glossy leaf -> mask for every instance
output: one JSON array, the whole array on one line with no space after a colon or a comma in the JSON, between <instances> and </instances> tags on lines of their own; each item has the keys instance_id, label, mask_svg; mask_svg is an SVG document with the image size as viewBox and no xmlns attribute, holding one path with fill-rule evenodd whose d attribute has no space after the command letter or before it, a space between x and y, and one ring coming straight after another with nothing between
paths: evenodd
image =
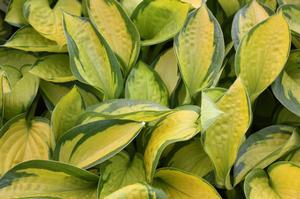
<instances>
[{"instance_id":1,"label":"glossy leaf","mask_svg":"<svg viewBox=\"0 0 300 199\"><path fill-rule=\"evenodd\" d=\"M189 91L190 95L193 97L203 89L211 86L214 80L220 72L225 51L224 42L222 31L217 21L204 3L201 8L197 9L190 14L181 32L176 36L174 44L176 53L182 78Z\"/></svg>"},{"instance_id":2,"label":"glossy leaf","mask_svg":"<svg viewBox=\"0 0 300 199\"><path fill-rule=\"evenodd\" d=\"M90 19L96 28L98 32L102 35L107 42L110 47L116 54L122 64L124 73L128 74L132 67L135 63L139 54L140 46L140 37L137 29L118 2L114 0L88 0L87 6Z\"/></svg>"},{"instance_id":3,"label":"glossy leaf","mask_svg":"<svg viewBox=\"0 0 300 199\"><path fill-rule=\"evenodd\" d=\"M0 176L17 164L25 161L37 159L46 160L50 159L51 149L53 145L53 138L48 119L42 118L34 118L28 122L24 115L19 115L8 122L1 128L0 135L0 156L1 160L0 165ZM1 188L0 190L0 196L1 194Z\"/></svg>"},{"instance_id":4,"label":"glossy leaf","mask_svg":"<svg viewBox=\"0 0 300 199\"><path fill-rule=\"evenodd\" d=\"M18 198L64 198L85 199L96 198L96 193L98 178L99 177L87 171L65 164L52 161L34 160L19 164L7 172L0 180L1 187L0 188L0 194L3 199Z\"/></svg>"},{"instance_id":5,"label":"glossy leaf","mask_svg":"<svg viewBox=\"0 0 300 199\"><path fill-rule=\"evenodd\" d=\"M54 55L49 55L38 59L38 61L34 64L32 69L30 70L30 74L31 73L38 77L47 81L60 83L58 82L66 82L73 81L76 79L75 78L72 74L69 63L69 56L65 54L52 54Z\"/></svg>"},{"instance_id":6,"label":"glossy leaf","mask_svg":"<svg viewBox=\"0 0 300 199\"><path fill-rule=\"evenodd\" d=\"M94 87L100 91L104 94L105 99L117 98L121 94L122 90L123 79L121 72L120 65L113 53L103 38L95 32L90 22L85 19L67 14L64 14L64 25L65 33L67 38L71 69L75 77L80 81L88 84Z\"/></svg>"},{"instance_id":7,"label":"glossy leaf","mask_svg":"<svg viewBox=\"0 0 300 199\"><path fill-rule=\"evenodd\" d=\"M113 156L119 152L129 144L137 135L143 127L145 123L141 123L124 120L106 120L102 121L98 121L78 126L66 132L64 136L60 139L55 150L54 157L57 160L71 164L81 168L89 168L96 165L101 163Z\"/></svg>"},{"instance_id":8,"label":"glossy leaf","mask_svg":"<svg viewBox=\"0 0 300 199\"><path fill-rule=\"evenodd\" d=\"M142 62L138 62L137 64L132 70L127 79L125 90L125 97L129 99L140 100L147 100L164 105L168 105L168 96L169 96L167 88L164 83L159 76L154 70L144 63Z\"/></svg>"},{"instance_id":9,"label":"glossy leaf","mask_svg":"<svg viewBox=\"0 0 300 199\"><path fill-rule=\"evenodd\" d=\"M240 79L237 79L220 100L215 104L220 111L224 112L206 131L202 133L202 137L204 146L206 152L210 158L215 168L215 172L216 180L218 186L229 188L231 187L230 180L230 171L236 159L239 147L243 140L246 132L250 124L251 120L251 108L249 100L245 89Z\"/></svg>"},{"instance_id":10,"label":"glossy leaf","mask_svg":"<svg viewBox=\"0 0 300 199\"><path fill-rule=\"evenodd\" d=\"M188 13L189 8L189 4L181 2L180 0L154 0L156 1L148 0L143 0L138 6L135 10L132 16L133 21L138 29L142 40L142 45L147 46L157 44L168 40L175 36L180 30L183 26Z\"/></svg>"},{"instance_id":11,"label":"glossy leaf","mask_svg":"<svg viewBox=\"0 0 300 199\"><path fill-rule=\"evenodd\" d=\"M197 120L200 114L192 110L186 110L182 109L170 114L160 121L153 130L149 139L144 155L145 167L146 171L146 175L148 182L151 182L157 166L161 155L164 149L169 145L173 143L188 140L195 136L199 131L197 124Z\"/></svg>"},{"instance_id":12,"label":"glossy leaf","mask_svg":"<svg viewBox=\"0 0 300 199\"><path fill-rule=\"evenodd\" d=\"M251 29L244 37L239 46L235 59L236 72L244 84L248 92L252 102L275 80L282 70L288 58L290 46L290 38L289 27L282 14L278 13Z\"/></svg>"},{"instance_id":13,"label":"glossy leaf","mask_svg":"<svg viewBox=\"0 0 300 199\"><path fill-rule=\"evenodd\" d=\"M140 154L136 154L132 159L126 152L121 152L107 161L102 165L100 165L100 170L101 174L99 183L98 192L99 197L97 197L101 199L122 188L132 184L145 181L145 172L144 167L143 158Z\"/></svg>"},{"instance_id":14,"label":"glossy leaf","mask_svg":"<svg viewBox=\"0 0 300 199\"><path fill-rule=\"evenodd\" d=\"M158 170L155 176L153 186L160 188L165 191L168 197L174 199L187 198L196 199L200 198L219 199L221 198L216 190L212 186L202 179L193 175L185 173L181 171L167 168Z\"/></svg>"},{"instance_id":15,"label":"glossy leaf","mask_svg":"<svg viewBox=\"0 0 300 199\"><path fill-rule=\"evenodd\" d=\"M299 146L300 142L300 135L294 127L284 126L277 125L265 128L253 134L244 142L240 148L237 160L234 166L233 172L234 178L234 185L238 184L246 175L250 171L255 168L259 168L263 169L278 159L282 156L295 149Z\"/></svg>"}]
</instances>

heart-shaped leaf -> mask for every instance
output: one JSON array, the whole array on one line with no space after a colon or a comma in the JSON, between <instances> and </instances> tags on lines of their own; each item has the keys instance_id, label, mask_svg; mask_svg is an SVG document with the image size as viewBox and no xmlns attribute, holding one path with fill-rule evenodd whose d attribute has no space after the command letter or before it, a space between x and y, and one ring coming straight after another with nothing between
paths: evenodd
<instances>
[{"instance_id":1,"label":"heart-shaped leaf","mask_svg":"<svg viewBox=\"0 0 300 199\"><path fill-rule=\"evenodd\" d=\"M50 127L49 121L45 118L34 118L28 122L24 115L19 115L8 122L1 128L0 135L0 156L1 160L0 165L0 176L17 164L26 161L31 160L38 159L49 160L51 153L51 148L53 145L53 136Z\"/></svg>"}]
</instances>

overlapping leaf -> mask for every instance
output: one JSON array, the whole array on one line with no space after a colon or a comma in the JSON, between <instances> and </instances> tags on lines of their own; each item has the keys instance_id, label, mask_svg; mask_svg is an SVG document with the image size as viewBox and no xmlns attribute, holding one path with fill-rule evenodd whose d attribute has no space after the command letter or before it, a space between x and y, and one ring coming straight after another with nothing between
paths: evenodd
<instances>
[{"instance_id":1,"label":"overlapping leaf","mask_svg":"<svg viewBox=\"0 0 300 199\"><path fill-rule=\"evenodd\" d=\"M290 47L290 36L289 27L282 14L283 13L277 13L253 28L245 35L237 51L235 60L236 74L240 77L250 96L252 102L275 80L282 70L288 58Z\"/></svg>"},{"instance_id":2,"label":"overlapping leaf","mask_svg":"<svg viewBox=\"0 0 300 199\"><path fill-rule=\"evenodd\" d=\"M98 178L99 177L89 172L66 164L51 161L34 160L22 163L9 170L0 180L1 187L0 188L0 194L3 199L20 198L64 198L85 199L96 198L96 194Z\"/></svg>"},{"instance_id":3,"label":"overlapping leaf","mask_svg":"<svg viewBox=\"0 0 300 199\"><path fill-rule=\"evenodd\" d=\"M154 188L149 185L145 183L136 183L124 187L111 194L106 197L106 199L128 199L132 198L147 199L151 198L160 199L166 199L167 197L165 193L162 190Z\"/></svg>"},{"instance_id":4,"label":"overlapping leaf","mask_svg":"<svg viewBox=\"0 0 300 199\"><path fill-rule=\"evenodd\" d=\"M299 197L300 192L299 188L300 184L300 169L299 165L291 162L279 162L272 165L268 168L268 175L264 170L260 169L253 170L246 178L244 185L244 189L245 193L247 199L254 199L273 198L277 199L282 198L290 199Z\"/></svg>"},{"instance_id":5,"label":"overlapping leaf","mask_svg":"<svg viewBox=\"0 0 300 199\"><path fill-rule=\"evenodd\" d=\"M87 5L89 16L92 22L96 28L98 32L102 35L107 42L111 49L115 52L119 59L122 64L124 73L128 74L130 70L135 63L139 54L140 46L140 37L138 32L135 26L118 2L114 0L88 0Z\"/></svg>"},{"instance_id":6,"label":"overlapping leaf","mask_svg":"<svg viewBox=\"0 0 300 199\"><path fill-rule=\"evenodd\" d=\"M199 140L195 140L190 143L184 146L177 150L169 161L167 165L169 167L176 168L180 170L188 172L200 177L204 177L206 175L214 169L212 164L209 158L203 148L202 144Z\"/></svg>"},{"instance_id":7,"label":"overlapping leaf","mask_svg":"<svg viewBox=\"0 0 300 199\"><path fill-rule=\"evenodd\" d=\"M103 120L81 125L71 129L60 139L55 150L54 157L57 160L74 165L81 168L89 168L96 165L101 163L113 156L119 152L129 144L137 135L144 126L144 123L138 122L134 122L126 120Z\"/></svg>"},{"instance_id":8,"label":"overlapping leaf","mask_svg":"<svg viewBox=\"0 0 300 199\"><path fill-rule=\"evenodd\" d=\"M168 98L169 96L168 91L166 86L157 73L151 68L144 63L142 62L138 62L137 64L132 70L127 79L125 90L125 97L129 99L142 100L147 100L155 102L164 105L168 105Z\"/></svg>"},{"instance_id":9,"label":"overlapping leaf","mask_svg":"<svg viewBox=\"0 0 300 199\"><path fill-rule=\"evenodd\" d=\"M16 31L4 45L5 47L17 49L25 51L29 51L38 52L42 51L49 52L65 52L67 51L66 47L61 47L54 41L48 39L39 34L36 30L29 26L24 26Z\"/></svg>"},{"instance_id":10,"label":"overlapping leaf","mask_svg":"<svg viewBox=\"0 0 300 199\"><path fill-rule=\"evenodd\" d=\"M165 84L168 89L169 95L171 95L174 91L178 83L180 77L179 74L175 53L173 48L170 48L160 56L154 67L156 72L157 72Z\"/></svg>"},{"instance_id":11,"label":"overlapping leaf","mask_svg":"<svg viewBox=\"0 0 300 199\"><path fill-rule=\"evenodd\" d=\"M170 114L161 120L161 122L153 129L152 133L145 150L144 157L146 173L147 181L151 182L160 157L164 149L169 145L176 142L183 141L190 139L194 136L199 132L197 121L199 114L193 110L186 110L182 109Z\"/></svg>"},{"instance_id":12,"label":"overlapping leaf","mask_svg":"<svg viewBox=\"0 0 300 199\"><path fill-rule=\"evenodd\" d=\"M28 23L25 18L23 14L23 5L25 1L26 0L11 0L9 3L9 4L5 18L5 22L6 21L11 24L16 26L20 27L24 25L28 24Z\"/></svg>"},{"instance_id":13,"label":"overlapping leaf","mask_svg":"<svg viewBox=\"0 0 300 199\"><path fill-rule=\"evenodd\" d=\"M156 1L148 0L143 0L137 7L134 12L132 16L133 21L138 29L142 40L142 45L147 46L152 45L163 42L175 36L180 30L184 24L186 18L188 13L189 8L189 4L181 2L180 0L154 0Z\"/></svg>"},{"instance_id":14,"label":"overlapping leaf","mask_svg":"<svg viewBox=\"0 0 300 199\"><path fill-rule=\"evenodd\" d=\"M50 6L48 0L41 0L37 1L33 0L26 0L23 7L24 15L27 20L31 26L43 36L48 39L57 42L59 47L63 47L66 43L66 39L63 30L62 17L63 11L73 15L80 16L81 12L81 3L77 0L58 0L53 9Z\"/></svg>"},{"instance_id":15,"label":"overlapping leaf","mask_svg":"<svg viewBox=\"0 0 300 199\"><path fill-rule=\"evenodd\" d=\"M36 96L38 90L39 84L39 79L35 76L29 73L30 67L28 66L24 66L19 70L13 67L9 66L2 66L2 68L6 73L9 81L11 85L11 91L4 95L4 119L7 120L21 113L26 112L34 100Z\"/></svg>"},{"instance_id":16,"label":"overlapping leaf","mask_svg":"<svg viewBox=\"0 0 300 199\"><path fill-rule=\"evenodd\" d=\"M121 94L123 87L123 80L121 72L121 67L117 59L103 38L95 32L91 24L88 20L67 14L64 14L64 27L67 39L71 68L74 75L77 79L94 87L104 94L105 99L117 98Z\"/></svg>"},{"instance_id":17,"label":"overlapping leaf","mask_svg":"<svg viewBox=\"0 0 300 199\"><path fill-rule=\"evenodd\" d=\"M56 139L58 139L62 137L67 131L78 124L79 119L80 115L84 112L85 106L84 102L81 95L78 90L75 86L70 92L60 99L60 100L55 107L53 111L52 118L51 117L52 125L52 130Z\"/></svg>"},{"instance_id":18,"label":"overlapping leaf","mask_svg":"<svg viewBox=\"0 0 300 199\"><path fill-rule=\"evenodd\" d=\"M166 169L161 169L156 172L154 179L154 184L153 182L154 187L160 188L166 192L168 198L180 199L181 198L192 198L190 199L204 198L219 199L221 198L215 189L205 181L198 177L173 169L165 168Z\"/></svg>"},{"instance_id":19,"label":"overlapping leaf","mask_svg":"<svg viewBox=\"0 0 300 199\"><path fill-rule=\"evenodd\" d=\"M143 158L140 154L136 154L132 159L126 152L121 152L110 159L100 167L101 174L99 183L98 192L99 198L104 198L114 192L120 189L129 185L145 181L145 172L144 167Z\"/></svg>"},{"instance_id":20,"label":"overlapping leaf","mask_svg":"<svg viewBox=\"0 0 300 199\"><path fill-rule=\"evenodd\" d=\"M232 33L231 33L235 48L237 49L240 42L244 35L251 29L256 25L269 17L270 11L270 10L265 7L255 0L254 0L239 10L236 14L233 21L232 29Z\"/></svg>"},{"instance_id":21,"label":"overlapping leaf","mask_svg":"<svg viewBox=\"0 0 300 199\"><path fill-rule=\"evenodd\" d=\"M190 95L193 97L204 88L210 87L220 71L225 51L223 35L220 27L216 19L208 9L204 3L201 8L197 9L190 14L182 30L175 39L175 49L182 78L189 91Z\"/></svg>"},{"instance_id":22,"label":"overlapping leaf","mask_svg":"<svg viewBox=\"0 0 300 199\"><path fill-rule=\"evenodd\" d=\"M8 122L1 128L0 135L0 156L1 160L0 165L0 176L17 164L29 160L40 159L47 160L50 158L51 152L53 145L53 138L50 127L50 123L47 119L43 118L35 118L29 121L25 117L23 114L12 119Z\"/></svg>"},{"instance_id":23,"label":"overlapping leaf","mask_svg":"<svg viewBox=\"0 0 300 199\"><path fill-rule=\"evenodd\" d=\"M211 160L213 164L215 169L216 181L218 185L224 187L229 188L231 187L230 176L230 170L234 163L237 156L238 150L244 138L244 136L250 124L251 118L251 112L250 103L245 89L240 79L237 79L235 82L224 95L216 104L220 111L225 112L203 133L202 137L204 145L204 148Z\"/></svg>"},{"instance_id":24,"label":"overlapping leaf","mask_svg":"<svg viewBox=\"0 0 300 199\"><path fill-rule=\"evenodd\" d=\"M263 169L284 155L299 147L300 141L300 137L299 133L294 127L284 126L273 126L263 129L258 132L253 134L244 142L239 151L238 157L233 170L234 180L234 184L238 184L245 176L248 172L255 168L259 168Z\"/></svg>"},{"instance_id":25,"label":"overlapping leaf","mask_svg":"<svg viewBox=\"0 0 300 199\"><path fill-rule=\"evenodd\" d=\"M300 51L298 50L291 52L291 53L285 68L284 70L274 83L272 87L273 92L277 99L288 109L295 114L299 116L300 116L300 88L299 84L300 80L300 72L299 68L300 64L299 62L300 58Z\"/></svg>"},{"instance_id":26,"label":"overlapping leaf","mask_svg":"<svg viewBox=\"0 0 300 199\"><path fill-rule=\"evenodd\" d=\"M40 58L33 66L33 68L29 72L33 74L44 80L52 82L66 82L73 81L76 79L75 78L72 74L69 63L69 56L65 54L52 54L54 55L50 55Z\"/></svg>"},{"instance_id":27,"label":"overlapping leaf","mask_svg":"<svg viewBox=\"0 0 300 199\"><path fill-rule=\"evenodd\" d=\"M131 120L139 122L148 122L153 121L162 117L172 112L169 108L152 102L151 101L137 100L117 99L119 100L109 100L94 106L88 107L86 113L83 117L84 122L90 121L101 120L110 118L111 119L124 119Z\"/></svg>"}]
</instances>

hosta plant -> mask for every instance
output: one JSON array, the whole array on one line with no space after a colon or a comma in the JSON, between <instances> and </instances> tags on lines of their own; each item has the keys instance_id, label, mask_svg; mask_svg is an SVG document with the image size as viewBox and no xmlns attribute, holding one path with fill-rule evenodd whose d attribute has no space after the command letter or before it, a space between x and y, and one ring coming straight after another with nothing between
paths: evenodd
<instances>
[{"instance_id":1,"label":"hosta plant","mask_svg":"<svg viewBox=\"0 0 300 199\"><path fill-rule=\"evenodd\" d=\"M94 199L186 199L190 198L199 199L296 199L300 197L300 0L0 0L0 199L27 198Z\"/></svg>"}]
</instances>

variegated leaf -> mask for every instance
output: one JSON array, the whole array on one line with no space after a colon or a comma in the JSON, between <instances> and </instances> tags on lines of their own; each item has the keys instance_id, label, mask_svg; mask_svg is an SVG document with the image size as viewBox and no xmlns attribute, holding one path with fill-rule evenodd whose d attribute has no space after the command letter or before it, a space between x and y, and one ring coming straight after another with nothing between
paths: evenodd
<instances>
[{"instance_id":1,"label":"variegated leaf","mask_svg":"<svg viewBox=\"0 0 300 199\"><path fill-rule=\"evenodd\" d=\"M105 99L117 98L121 93L123 89L123 81L120 64L112 51L106 42L101 36L97 34L89 21L85 19L67 14L64 14L64 27L67 40L70 59L70 63L73 74L79 81L86 83L94 87L103 93Z\"/></svg>"},{"instance_id":2,"label":"variegated leaf","mask_svg":"<svg viewBox=\"0 0 300 199\"><path fill-rule=\"evenodd\" d=\"M189 8L189 4L181 2L180 0L154 0L156 1L148 0L143 0L138 6L135 10L132 16L133 21L138 29L141 37L143 46L147 46L157 44L168 40L175 36L180 30L183 26L188 13Z\"/></svg>"},{"instance_id":3,"label":"variegated leaf","mask_svg":"<svg viewBox=\"0 0 300 199\"><path fill-rule=\"evenodd\" d=\"M225 52L224 41L222 31L216 19L204 3L200 8L195 10L190 13L185 25L179 34L176 36L174 44L177 57L182 78L192 97L194 97L202 90L208 87L212 86L214 80L220 72Z\"/></svg>"},{"instance_id":4,"label":"variegated leaf","mask_svg":"<svg viewBox=\"0 0 300 199\"><path fill-rule=\"evenodd\" d=\"M107 42L111 49L115 52L121 63L124 73L128 74L135 63L139 54L140 46L140 37L137 29L131 20L120 5L116 0L88 0L87 5L89 16L92 22L96 28L98 32L102 35Z\"/></svg>"},{"instance_id":5,"label":"variegated leaf","mask_svg":"<svg viewBox=\"0 0 300 199\"><path fill-rule=\"evenodd\" d=\"M233 172L234 180L234 184L236 185L241 182L248 172L255 168L259 168L263 169L278 159L282 156L295 149L299 146L300 142L300 135L298 131L294 127L278 125L265 128L253 134L244 142L240 148L237 160L234 166Z\"/></svg>"},{"instance_id":6,"label":"variegated leaf","mask_svg":"<svg viewBox=\"0 0 300 199\"><path fill-rule=\"evenodd\" d=\"M81 168L89 168L96 165L101 163L110 158L119 152L127 146L138 134L143 127L144 127L145 123L142 123L125 120L103 120L81 125L71 129L62 137L57 144L54 154L54 159L74 165Z\"/></svg>"},{"instance_id":7,"label":"variegated leaf","mask_svg":"<svg viewBox=\"0 0 300 199\"><path fill-rule=\"evenodd\" d=\"M207 130L202 133L202 138L204 146L204 149L210 158L214 166L215 170L216 181L218 185L222 187L231 188L230 171L236 159L238 152L238 150L244 138L246 132L250 124L252 116L251 115L251 107L250 102L245 89L240 79L237 79L233 85L227 91L222 98L217 101L216 105L219 110L223 112L216 120Z\"/></svg>"},{"instance_id":8,"label":"variegated leaf","mask_svg":"<svg viewBox=\"0 0 300 199\"><path fill-rule=\"evenodd\" d=\"M157 73L150 67L144 63L140 61L139 61L135 67L133 68L128 77L126 82L125 89L125 97L129 99L140 100L147 100L152 101L156 103L164 105L168 105L168 98L169 96L168 91L166 86Z\"/></svg>"},{"instance_id":9,"label":"variegated leaf","mask_svg":"<svg viewBox=\"0 0 300 199\"><path fill-rule=\"evenodd\" d=\"M289 110L295 114L299 116L300 116L300 84L299 86L300 80L300 50L296 50L291 52L287 63L284 70L276 80L272 86L272 90L277 99Z\"/></svg>"},{"instance_id":10,"label":"variegated leaf","mask_svg":"<svg viewBox=\"0 0 300 199\"><path fill-rule=\"evenodd\" d=\"M241 40L249 30L251 30L254 26L268 18L271 12L269 9L262 5L256 0L252 0L252 1L237 12L232 23L232 29L231 33L235 48L237 49L239 44Z\"/></svg>"},{"instance_id":11,"label":"variegated leaf","mask_svg":"<svg viewBox=\"0 0 300 199\"><path fill-rule=\"evenodd\" d=\"M152 132L145 150L144 157L147 181L151 182L153 177L161 155L165 148L169 145L173 143L188 140L190 139L198 133L200 129L198 129L197 121L200 114L192 110L184 110L184 106L183 109L174 112L168 115L159 122L153 130Z\"/></svg>"},{"instance_id":12,"label":"variegated leaf","mask_svg":"<svg viewBox=\"0 0 300 199\"><path fill-rule=\"evenodd\" d=\"M89 199L96 198L96 194L98 178L99 177L89 172L70 165L52 161L34 160L19 164L7 172L0 180L1 187L0 188L0 194L2 199L21 198L61 198L84 199Z\"/></svg>"},{"instance_id":13,"label":"variegated leaf","mask_svg":"<svg viewBox=\"0 0 300 199\"><path fill-rule=\"evenodd\" d=\"M51 149L54 143L53 140L53 136L50 127L50 123L47 119L43 118L34 118L28 122L24 115L19 115L9 121L1 128L0 135L0 176L17 164L25 161L37 159L48 160L51 154ZM0 190L0 197L1 195L1 188Z\"/></svg>"},{"instance_id":14,"label":"variegated leaf","mask_svg":"<svg viewBox=\"0 0 300 199\"><path fill-rule=\"evenodd\" d=\"M236 74L240 77L248 92L252 102L275 80L282 70L288 58L291 42L289 28L288 24L281 13L277 13L253 28L243 37L236 54L235 60Z\"/></svg>"}]
</instances>

